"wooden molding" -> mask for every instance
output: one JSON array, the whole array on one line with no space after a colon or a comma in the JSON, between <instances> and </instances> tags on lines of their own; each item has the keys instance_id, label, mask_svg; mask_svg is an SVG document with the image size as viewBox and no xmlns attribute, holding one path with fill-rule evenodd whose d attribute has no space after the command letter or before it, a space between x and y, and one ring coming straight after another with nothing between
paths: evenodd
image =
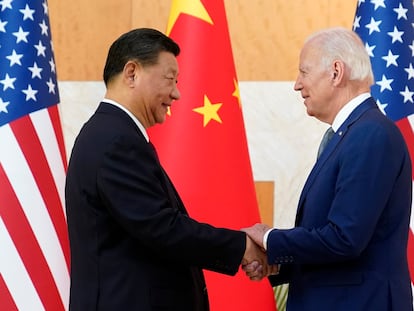
<instances>
[{"instance_id":1,"label":"wooden molding","mask_svg":"<svg viewBox=\"0 0 414 311\"><path fill-rule=\"evenodd\" d=\"M274 181L255 181L255 186L257 199L262 223L264 223L272 227L273 227L273 221L274 199Z\"/></svg>"}]
</instances>

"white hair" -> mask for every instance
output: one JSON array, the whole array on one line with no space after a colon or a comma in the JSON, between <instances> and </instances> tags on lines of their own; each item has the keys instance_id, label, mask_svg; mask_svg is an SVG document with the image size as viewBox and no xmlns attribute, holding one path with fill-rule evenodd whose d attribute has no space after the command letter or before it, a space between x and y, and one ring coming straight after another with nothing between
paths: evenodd
<instances>
[{"instance_id":1,"label":"white hair","mask_svg":"<svg viewBox=\"0 0 414 311\"><path fill-rule=\"evenodd\" d=\"M368 80L371 84L373 81L373 75L372 68L369 56L360 37L353 31L345 28L338 27L336 28L331 28L319 31L313 34L306 39L305 43L310 42L315 43L321 52L321 64L328 69L334 60L342 60L350 73L350 80Z\"/></svg>"}]
</instances>

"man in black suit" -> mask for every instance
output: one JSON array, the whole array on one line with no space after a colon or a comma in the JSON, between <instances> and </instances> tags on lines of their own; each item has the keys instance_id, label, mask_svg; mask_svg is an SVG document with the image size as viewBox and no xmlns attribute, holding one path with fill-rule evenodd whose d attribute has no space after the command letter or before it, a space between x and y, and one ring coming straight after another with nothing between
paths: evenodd
<instances>
[{"instance_id":1,"label":"man in black suit","mask_svg":"<svg viewBox=\"0 0 414 311\"><path fill-rule=\"evenodd\" d=\"M66 183L66 204L71 253L71 272L70 311L95 310L131 310L150 311L154 310L201 311L208 310L208 298L201 268L232 275L238 271L239 265L254 262L261 264L257 272L258 279L269 272L264 254L243 232L215 227L197 222L189 217L179 196L160 163L147 134L146 129L165 120L165 116L173 101L181 97L177 85L178 66L176 58L180 51L176 43L158 31L144 28L130 31L116 40L110 48L104 70L104 80L107 90L105 97L94 114L82 128L74 144L68 168ZM249 277L256 278L253 272Z\"/></svg>"}]
</instances>

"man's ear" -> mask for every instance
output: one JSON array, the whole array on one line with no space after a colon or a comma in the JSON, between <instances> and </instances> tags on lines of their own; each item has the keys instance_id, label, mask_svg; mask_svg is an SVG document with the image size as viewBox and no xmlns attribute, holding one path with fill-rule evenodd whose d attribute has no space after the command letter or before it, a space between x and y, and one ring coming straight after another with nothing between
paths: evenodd
<instances>
[{"instance_id":1,"label":"man's ear","mask_svg":"<svg viewBox=\"0 0 414 311\"><path fill-rule=\"evenodd\" d=\"M342 61L338 60L335 60L332 65L332 77L331 77L334 84L339 84L342 80L344 76L345 72L345 65Z\"/></svg>"},{"instance_id":2,"label":"man's ear","mask_svg":"<svg viewBox=\"0 0 414 311\"><path fill-rule=\"evenodd\" d=\"M135 62L133 61L129 61L125 64L123 72L124 80L125 81L130 85L134 83L135 78L136 80L137 73L139 69L139 65Z\"/></svg>"}]
</instances>

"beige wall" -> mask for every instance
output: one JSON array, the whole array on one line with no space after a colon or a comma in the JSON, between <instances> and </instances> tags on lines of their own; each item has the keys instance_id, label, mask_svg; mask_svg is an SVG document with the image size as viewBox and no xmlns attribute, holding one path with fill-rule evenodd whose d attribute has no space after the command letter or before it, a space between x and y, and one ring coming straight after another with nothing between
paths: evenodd
<instances>
[{"instance_id":1,"label":"beige wall","mask_svg":"<svg viewBox=\"0 0 414 311\"><path fill-rule=\"evenodd\" d=\"M298 54L304 38L311 32L318 29L333 26L351 27L357 0L295 0L291 1L281 0L225 0L229 28L239 81L258 81L269 80L278 81L295 80ZM136 27L154 27L164 32L166 30L171 0L94 0L90 1L76 0L65 1L59 0L49 0L49 7L53 39L59 80L69 81L101 80L101 74L108 47L112 41L122 33Z\"/></svg>"}]
</instances>

